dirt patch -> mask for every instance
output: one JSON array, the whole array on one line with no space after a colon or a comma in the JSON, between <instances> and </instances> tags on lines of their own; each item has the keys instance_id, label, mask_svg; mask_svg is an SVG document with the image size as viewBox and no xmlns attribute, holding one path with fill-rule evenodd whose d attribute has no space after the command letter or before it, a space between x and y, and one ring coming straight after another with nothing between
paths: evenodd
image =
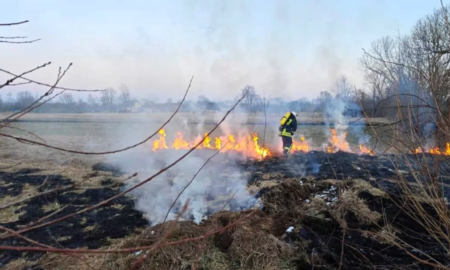
<instances>
[{"instance_id":1,"label":"dirt patch","mask_svg":"<svg viewBox=\"0 0 450 270\"><path fill-rule=\"evenodd\" d=\"M96 210L82 214L50 226L25 233L25 236L47 245L68 248L97 248L109 244L111 239L121 238L131 233L137 228L144 227L149 223L143 218L142 214L134 209L134 202L130 198L122 197L114 201L112 205L107 205ZM1 225L14 230L23 228L41 218L54 213L50 218L41 221L44 222L61 217L102 201L118 194L119 190L108 188L90 189L78 191L70 191L59 194L55 193L32 199L14 208L14 212L18 217L16 221L11 222L0 220ZM13 173L0 172L0 178L9 185L0 189L0 196L12 195L12 196L21 194L23 186L27 184L38 188L40 192L52 189L60 185L69 185L72 181L59 175L52 175L48 176L42 175L23 174L24 170ZM20 258L30 260L38 260L44 253L11 252L0 252L0 265L5 265L12 261ZM23 246L30 244L16 238L9 238L2 241L2 245ZM28 170L27 172L36 172Z\"/></svg>"}]
</instances>

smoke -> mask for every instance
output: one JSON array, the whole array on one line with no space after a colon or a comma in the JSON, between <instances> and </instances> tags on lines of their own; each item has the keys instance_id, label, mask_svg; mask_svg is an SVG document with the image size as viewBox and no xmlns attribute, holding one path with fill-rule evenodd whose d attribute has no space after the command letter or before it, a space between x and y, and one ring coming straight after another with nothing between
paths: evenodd
<instances>
[{"instance_id":1,"label":"smoke","mask_svg":"<svg viewBox=\"0 0 450 270\"><path fill-rule=\"evenodd\" d=\"M254 205L255 199L246 191L247 178L236 163L232 155L220 154L211 159L198 174L198 171L212 154L216 151L202 151L193 152L173 167L158 176L153 180L133 191L131 195L135 197L136 209L142 211L148 220L150 225L154 225L163 222L168 211L176 198L192 179L197 172L197 175L189 187L183 192L170 212L167 221L175 218L188 198L189 200L188 210L181 218L192 220L197 223L211 214L219 211L223 208L230 211L247 209ZM168 165L187 152L167 150L168 151L154 152L136 157L134 161L129 159L121 162L121 169L131 173L138 167L144 168L141 173L142 177L126 184L123 188L127 189L144 180L148 176L152 175Z\"/></svg>"},{"instance_id":2,"label":"smoke","mask_svg":"<svg viewBox=\"0 0 450 270\"><path fill-rule=\"evenodd\" d=\"M134 198L136 209L142 212L148 220L150 225L154 225L163 222L168 211L178 195L192 179L197 172L198 174L190 185L181 195L168 215L167 220L173 220L181 210L185 202L189 199L188 209L181 219L192 220L197 223L208 216L223 209L233 211L239 211L253 207L257 201L246 189L248 178L237 162L242 157L235 153L220 153L216 155L198 172L208 159L218 151L203 149L193 151L181 161L149 182L128 194ZM127 175L137 172L139 177L128 180L121 189L125 190L143 181L180 158L187 150L180 150L166 149L156 152L152 151L153 142L157 137L148 142L128 151L119 153L111 157L106 157L106 162L111 163L118 167ZM166 142L169 148L177 131L188 131L202 134L211 129L213 125L205 125L205 117L199 112L195 119L187 119L183 114L178 115L164 128L167 135ZM107 136L115 137L116 145L124 146L143 139L158 129L158 125L146 122L140 123L140 128L128 129L124 123L123 129ZM197 124L186 123L195 120Z\"/></svg>"},{"instance_id":3,"label":"smoke","mask_svg":"<svg viewBox=\"0 0 450 270\"><path fill-rule=\"evenodd\" d=\"M402 113L402 118L406 120L402 126L409 130L417 128L419 132L415 133L414 139L417 138L424 141L426 151L436 146L436 141L433 135L436 129L436 125L437 113L432 107L437 107L433 98L430 93L420 86L419 82L412 78L403 68L399 68L397 72L400 73L398 84L398 92L400 95L398 100L394 100L391 102L395 102L399 101L401 107L400 110Z\"/></svg>"},{"instance_id":4,"label":"smoke","mask_svg":"<svg viewBox=\"0 0 450 270\"><path fill-rule=\"evenodd\" d=\"M350 121L354 121L353 119L349 119L345 114L354 114L358 118L362 117L361 112L360 114L361 109L360 105L354 102L350 99L346 100L339 98L334 98L327 103L324 109L324 133L330 137L331 133L330 129L334 128L339 141L346 141L347 135L350 127L357 138L358 144L362 145L367 143L371 138L369 134L364 133L365 124L360 121L356 123L350 123Z\"/></svg>"}]
</instances>

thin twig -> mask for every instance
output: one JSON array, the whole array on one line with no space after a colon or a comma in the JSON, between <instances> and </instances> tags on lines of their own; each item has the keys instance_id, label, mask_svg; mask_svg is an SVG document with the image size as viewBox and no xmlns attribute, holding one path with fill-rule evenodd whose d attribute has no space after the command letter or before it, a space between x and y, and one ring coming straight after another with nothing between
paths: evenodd
<instances>
[{"instance_id":1,"label":"thin twig","mask_svg":"<svg viewBox=\"0 0 450 270\"><path fill-rule=\"evenodd\" d=\"M183 207L181 212L177 215L176 219L172 222L171 223L169 228L162 238L150 249L146 251L145 255L140 258L140 259L136 261L136 263L132 265L129 269L130 270L135 270L139 269L148 257L148 254L159 248L168 238L172 233L175 229L178 222L181 217L187 210L189 202L189 198L187 200Z\"/></svg>"},{"instance_id":2,"label":"thin twig","mask_svg":"<svg viewBox=\"0 0 450 270\"><path fill-rule=\"evenodd\" d=\"M16 140L20 142L30 143L36 145L42 146L48 148L62 151L71 153L87 155L104 155L116 153L125 151L136 147L145 143L151 139L162 129L168 124L177 113L181 107L190 89L193 78L192 76L183 98L174 112L162 126L156 131L144 140L130 146L125 147L120 149L102 152L89 152L67 149L42 143L24 138L2 133L0 133L0 136L11 138Z\"/></svg>"},{"instance_id":3,"label":"thin twig","mask_svg":"<svg viewBox=\"0 0 450 270\"><path fill-rule=\"evenodd\" d=\"M177 201L184 192L193 182L196 177L202 170L210 160L218 154L219 154L222 149L228 144L228 142L223 146L206 160L203 164L194 175L192 178L184 187L178 194L177 196L168 210L164 219L163 223L165 223L168 217L170 212L176 203Z\"/></svg>"},{"instance_id":4,"label":"thin twig","mask_svg":"<svg viewBox=\"0 0 450 270\"><path fill-rule=\"evenodd\" d=\"M33 196L28 197L5 205L0 206L0 211L8 208L18 204L21 204L30 200L33 199L50 194L57 192L59 192L74 188L74 184L66 186L58 188L57 188L43 192L37 194Z\"/></svg>"},{"instance_id":5,"label":"thin twig","mask_svg":"<svg viewBox=\"0 0 450 270\"><path fill-rule=\"evenodd\" d=\"M10 79L9 79L2 85L0 85L0 89L8 85L9 85L15 80L19 78L20 78L25 75L33 72L37 70L45 67L51 64L51 62L48 62L42 65L25 72L19 75L14 75L14 78Z\"/></svg>"},{"instance_id":6,"label":"thin twig","mask_svg":"<svg viewBox=\"0 0 450 270\"><path fill-rule=\"evenodd\" d=\"M12 76L17 76L17 77L30 83L33 83L37 85L48 87L52 87L52 85L51 85L26 78L20 75L15 74L6 70L0 68L0 72L2 72L8 74ZM78 92L103 92L106 90L104 89L97 89L93 90L87 89L81 89L62 87L54 87L55 89L62 90Z\"/></svg>"},{"instance_id":7,"label":"thin twig","mask_svg":"<svg viewBox=\"0 0 450 270\"><path fill-rule=\"evenodd\" d=\"M28 37L25 36L9 36L11 37L0 36L0 39L23 39Z\"/></svg>"},{"instance_id":8,"label":"thin twig","mask_svg":"<svg viewBox=\"0 0 450 270\"><path fill-rule=\"evenodd\" d=\"M42 252L63 253L67 252L74 253L96 254L119 253L128 253L145 250L152 249L154 245L150 246L134 247L133 248L117 249L102 250L98 249L97 250L89 249L66 249L50 248L28 247L6 246L0 246L0 250L28 251L33 252ZM230 228L239 224L239 223L253 215L257 210L255 209L248 214L236 221L231 223L226 226L212 232L203 235L198 237L186 238L180 240L169 242L164 243L159 246L161 247L174 246L179 245L185 243L193 242L206 239L214 235L222 232Z\"/></svg>"},{"instance_id":9,"label":"thin twig","mask_svg":"<svg viewBox=\"0 0 450 270\"><path fill-rule=\"evenodd\" d=\"M26 44L33 43L42 39L34 39L36 40L24 41L14 41L0 40L0 43L15 44Z\"/></svg>"},{"instance_id":10,"label":"thin twig","mask_svg":"<svg viewBox=\"0 0 450 270\"><path fill-rule=\"evenodd\" d=\"M12 23L8 23L0 24L0 26L12 26L22 24L30 22L27 20L24 21Z\"/></svg>"}]
</instances>

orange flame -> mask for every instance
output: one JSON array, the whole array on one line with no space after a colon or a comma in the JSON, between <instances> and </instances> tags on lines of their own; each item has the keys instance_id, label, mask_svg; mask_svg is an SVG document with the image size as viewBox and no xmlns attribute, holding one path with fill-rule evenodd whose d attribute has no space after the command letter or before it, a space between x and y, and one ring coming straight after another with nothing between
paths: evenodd
<instances>
[{"instance_id":1,"label":"orange flame","mask_svg":"<svg viewBox=\"0 0 450 270\"><path fill-rule=\"evenodd\" d=\"M336 131L335 129L331 129L331 134L329 138L329 145L327 148L327 152L332 153L339 151L346 151L351 152L350 149L348 142L346 141L346 137L347 133L343 131L342 135L338 136Z\"/></svg>"},{"instance_id":2,"label":"orange flame","mask_svg":"<svg viewBox=\"0 0 450 270\"><path fill-rule=\"evenodd\" d=\"M446 143L446 145L445 149L439 149L439 147L434 147L427 151L424 151L427 152L434 155L441 155L450 156L450 143ZM415 149L414 152L416 154L424 152L422 149L423 148L419 147Z\"/></svg>"},{"instance_id":3,"label":"orange flame","mask_svg":"<svg viewBox=\"0 0 450 270\"><path fill-rule=\"evenodd\" d=\"M213 149L217 150L221 149L223 145L228 144L221 151L233 151L242 153L248 156L256 158L261 157L263 158L271 155L269 149L258 144L258 137L256 133L247 136L243 138L241 138L237 143L233 135L229 135L226 137L214 137L214 144L211 145L212 139L206 132L203 137L204 137L204 141L196 148L201 149ZM177 132L177 134L170 148L177 150L182 149L188 149L198 144L202 139L199 135L192 143L185 141L181 132ZM166 135L164 129L162 129L158 132L159 138L154 141L153 146L153 152L161 149L167 149L166 141L165 139Z\"/></svg>"},{"instance_id":4,"label":"orange flame","mask_svg":"<svg viewBox=\"0 0 450 270\"><path fill-rule=\"evenodd\" d=\"M159 135L159 139L155 140L155 142L153 144L153 151L156 151L158 149L162 149L162 148L166 149L169 147L167 147L165 139L166 135L164 129L162 129L158 131Z\"/></svg>"},{"instance_id":5,"label":"orange flame","mask_svg":"<svg viewBox=\"0 0 450 270\"><path fill-rule=\"evenodd\" d=\"M359 146L361 153L367 154L370 155L375 155L375 151L373 150L371 150L362 145L359 145Z\"/></svg>"},{"instance_id":6,"label":"orange flame","mask_svg":"<svg viewBox=\"0 0 450 270\"><path fill-rule=\"evenodd\" d=\"M258 136L255 132L245 136L237 138L232 134L225 136L211 138L206 132L203 136L204 140L197 148L202 149L212 149L219 150L226 144L226 145L222 150L223 152L232 151L241 153L249 157L258 158L262 158L273 155L268 147L259 145ZM340 135L338 135L335 129L330 129L331 134L328 140L328 145L325 150L327 153L333 153L340 151L352 152L346 139L347 133L344 132ZM195 146L202 140L202 136L198 136L195 140L189 142L184 139L181 132L177 132L176 136L171 145L171 148L176 150L183 149L188 149ZM293 139L291 152L308 152L312 149L303 136L298 140ZM427 152L434 155L441 155L450 156L450 143L447 143L445 149L442 149L435 147L425 151L419 147L414 150L414 153L419 154L417 153ZM159 138L154 141L152 150L155 151L162 149L168 149L166 141L166 134L163 128L158 133ZM360 153L371 155L376 155L375 151L369 149L362 145L359 145L359 149Z\"/></svg>"},{"instance_id":7,"label":"orange flame","mask_svg":"<svg viewBox=\"0 0 450 270\"><path fill-rule=\"evenodd\" d=\"M172 145L172 148L177 150L180 149L185 149L189 148L189 143L183 139L181 132L177 132L177 135Z\"/></svg>"},{"instance_id":8,"label":"orange flame","mask_svg":"<svg viewBox=\"0 0 450 270\"><path fill-rule=\"evenodd\" d=\"M292 151L294 152L298 151L305 152L309 152L309 144L306 142L304 137L301 137L299 142L295 140L293 140Z\"/></svg>"}]
</instances>

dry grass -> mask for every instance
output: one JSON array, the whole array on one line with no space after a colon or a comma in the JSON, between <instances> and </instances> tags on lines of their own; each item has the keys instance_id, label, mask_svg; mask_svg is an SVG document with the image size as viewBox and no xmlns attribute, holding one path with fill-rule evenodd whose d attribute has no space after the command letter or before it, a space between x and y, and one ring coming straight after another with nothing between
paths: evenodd
<instances>
[{"instance_id":1,"label":"dry grass","mask_svg":"<svg viewBox=\"0 0 450 270\"><path fill-rule=\"evenodd\" d=\"M376 224L381 217L381 214L377 212L371 211L367 205L364 200L358 197L359 191L350 189L342 192L341 195L334 206L332 213L334 213L335 219L342 224L345 224L342 213L350 212L354 214L358 220L360 224L367 225Z\"/></svg>"},{"instance_id":2,"label":"dry grass","mask_svg":"<svg viewBox=\"0 0 450 270\"><path fill-rule=\"evenodd\" d=\"M30 113L25 115L20 119L25 120L54 121L77 121L100 122L115 122L119 121L132 122L150 122L163 123L168 118L171 113L161 112L149 112L147 113L94 113L72 114L44 114ZM202 113L186 112L179 112L176 118L182 119L186 119L190 121L200 119L209 122L216 120L224 112L206 112ZM238 118L250 122L255 122L264 123L265 119L263 113L253 114L233 112L229 118ZM302 122L311 123L323 122L324 118L321 113L299 113L297 119ZM279 121L282 115L273 113L267 113L267 121ZM370 118L371 123L388 123L388 120L384 118ZM363 119L359 120L359 118L348 118L348 121L364 121ZM9 113L0 113L0 119L7 117ZM239 120L240 123L243 120Z\"/></svg>"},{"instance_id":3,"label":"dry grass","mask_svg":"<svg viewBox=\"0 0 450 270\"><path fill-rule=\"evenodd\" d=\"M201 242L184 243L179 245L164 247L155 252L146 262L144 269L189 269L193 264L199 269L262 269L271 270L292 268L289 262L295 254L293 249L286 243L274 236L276 229L276 222L270 217L258 212L236 227ZM190 222L180 222L167 241L174 241L187 238L200 236L234 222L242 217L245 213L237 213L221 212L210 217L208 221L200 226ZM123 241L118 245L124 248L138 245L150 245L156 242L164 232L165 225L159 225L145 231L141 234ZM103 266L106 269L127 269L135 260L135 254L123 255L115 254L106 256Z\"/></svg>"}]
</instances>

